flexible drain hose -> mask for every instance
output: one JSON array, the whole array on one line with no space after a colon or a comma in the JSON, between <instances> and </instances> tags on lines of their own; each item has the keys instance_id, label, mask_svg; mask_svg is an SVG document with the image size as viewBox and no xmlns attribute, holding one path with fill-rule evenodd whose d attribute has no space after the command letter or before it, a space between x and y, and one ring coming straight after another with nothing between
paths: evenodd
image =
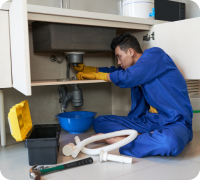
<instances>
[{"instance_id":1,"label":"flexible drain hose","mask_svg":"<svg viewBox=\"0 0 200 180\"><path fill-rule=\"evenodd\" d=\"M76 147L75 145L73 152L72 150L71 156L74 158L76 158L80 151L86 154L91 155L98 155L102 149L106 152L108 152L121 147L129 143L135 139L138 135L137 131L133 130L124 130L120 131L104 134L91 137L86 139L82 141L81 142L78 136L75 137L75 141L77 145ZM118 142L101 148L95 149L91 149L85 148L86 145L96 141L113 137L122 136L124 135L129 135L129 136Z\"/></svg>"}]
</instances>

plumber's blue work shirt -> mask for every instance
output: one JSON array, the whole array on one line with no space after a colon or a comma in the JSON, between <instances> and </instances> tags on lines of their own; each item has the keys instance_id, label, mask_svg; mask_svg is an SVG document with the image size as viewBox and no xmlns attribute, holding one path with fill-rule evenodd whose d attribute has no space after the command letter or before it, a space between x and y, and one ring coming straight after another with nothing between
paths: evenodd
<instances>
[{"instance_id":1,"label":"plumber's blue work shirt","mask_svg":"<svg viewBox=\"0 0 200 180\"><path fill-rule=\"evenodd\" d=\"M93 126L96 133L107 133L129 129L135 130L142 134L137 136L133 141L119 149L121 155L122 154L139 158L141 157L158 155L165 156L176 156L182 152L187 143L191 141L193 137L192 126L192 119L193 113L188 94L186 83L182 75L172 60L162 49L155 47L146 50L134 65L124 70L121 68L115 68L114 66L110 68L99 68L99 72L109 72L111 81L117 86L124 88L131 88L131 98L132 102L131 109L128 116L118 116L114 115L100 116L94 119ZM156 109L158 113L153 113L149 112L150 105Z\"/></svg>"},{"instance_id":2,"label":"plumber's blue work shirt","mask_svg":"<svg viewBox=\"0 0 200 180\"><path fill-rule=\"evenodd\" d=\"M117 68L112 67L108 69L100 68L100 72L110 72L110 78L113 83L117 86L124 88L131 88L131 95L132 103L131 110L127 116L132 119L136 119L141 116L143 116L152 122L164 125L178 121L179 118L184 119L187 123L192 124L193 111L191 105L189 98L187 89L187 85L184 78L180 72L171 58L160 48L155 47L145 50L142 55L134 65L124 70L120 67L116 69ZM150 105L158 110L158 114L149 112Z\"/></svg>"}]
</instances>

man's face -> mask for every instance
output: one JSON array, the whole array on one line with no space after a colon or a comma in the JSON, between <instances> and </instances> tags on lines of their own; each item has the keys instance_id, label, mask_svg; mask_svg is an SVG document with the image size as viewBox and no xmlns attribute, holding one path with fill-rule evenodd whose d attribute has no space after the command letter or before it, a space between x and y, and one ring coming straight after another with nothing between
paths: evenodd
<instances>
[{"instance_id":1,"label":"man's face","mask_svg":"<svg viewBox=\"0 0 200 180\"><path fill-rule=\"evenodd\" d=\"M118 65L120 66L125 70L129 67L133 65L134 65L133 57L134 53L134 50L132 48L128 49L128 51L126 52L122 50L121 50L119 46L118 45L115 49L115 54L118 61Z\"/></svg>"}]
</instances>

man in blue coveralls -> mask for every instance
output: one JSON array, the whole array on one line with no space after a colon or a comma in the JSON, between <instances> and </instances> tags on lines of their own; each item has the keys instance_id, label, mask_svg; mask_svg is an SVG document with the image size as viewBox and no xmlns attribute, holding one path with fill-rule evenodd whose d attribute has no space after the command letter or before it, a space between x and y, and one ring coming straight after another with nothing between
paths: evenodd
<instances>
[{"instance_id":1,"label":"man in blue coveralls","mask_svg":"<svg viewBox=\"0 0 200 180\"><path fill-rule=\"evenodd\" d=\"M123 154L136 157L140 157L158 155L176 156L183 150L187 143L191 141L193 137L192 122L193 113L187 90L187 86L183 76L182 75L171 58L160 48L156 47L148 49L143 52L137 39L129 33L124 33L112 40L111 47L115 53L120 67L116 68L113 66L109 68L98 68L86 66L82 64L74 68L80 72L76 75L78 79L98 79L112 82L117 86L124 88L131 88L131 95L132 105L128 116L119 116L111 115L98 117L94 120L93 127L96 133L106 133L128 129L135 129L139 134L135 140L120 148L120 153ZM112 144L126 137L115 137L100 141Z\"/></svg>"}]
</instances>

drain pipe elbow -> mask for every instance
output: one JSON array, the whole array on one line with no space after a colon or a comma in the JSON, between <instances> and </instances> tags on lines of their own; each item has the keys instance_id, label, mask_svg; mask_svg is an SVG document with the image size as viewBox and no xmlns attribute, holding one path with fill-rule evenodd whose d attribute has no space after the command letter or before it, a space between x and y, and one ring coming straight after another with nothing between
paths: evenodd
<instances>
[{"instance_id":1,"label":"drain pipe elbow","mask_svg":"<svg viewBox=\"0 0 200 180\"><path fill-rule=\"evenodd\" d=\"M61 104L61 111L64 112L65 112L65 110L67 107L69 102L72 98L72 94L70 91L66 96L65 98Z\"/></svg>"}]
</instances>

